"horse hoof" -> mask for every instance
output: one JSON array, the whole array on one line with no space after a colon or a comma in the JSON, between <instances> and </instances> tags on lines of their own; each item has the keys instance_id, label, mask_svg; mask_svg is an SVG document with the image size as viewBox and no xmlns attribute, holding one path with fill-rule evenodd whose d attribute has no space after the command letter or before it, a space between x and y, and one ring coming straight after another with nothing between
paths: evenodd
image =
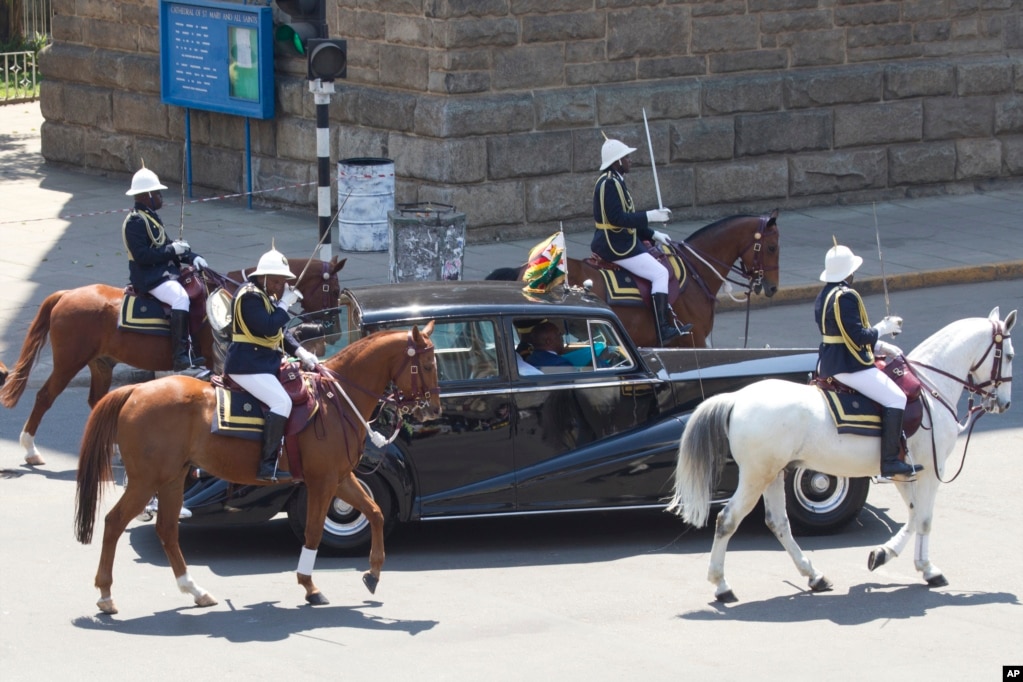
<instances>
[{"instance_id":1,"label":"horse hoof","mask_svg":"<svg viewBox=\"0 0 1023 682\"><path fill-rule=\"evenodd\" d=\"M810 590L813 592L822 592L831 591L833 588L833 583L824 576L820 576L819 578L809 583Z\"/></svg>"},{"instance_id":2,"label":"horse hoof","mask_svg":"<svg viewBox=\"0 0 1023 682\"><path fill-rule=\"evenodd\" d=\"M41 466L46 464L45 460L41 455L37 454L26 454L24 459L27 465L32 466Z\"/></svg>"},{"instance_id":3,"label":"horse hoof","mask_svg":"<svg viewBox=\"0 0 1023 682\"><path fill-rule=\"evenodd\" d=\"M371 594L375 594L375 591L380 579L368 572L363 574L362 579L365 585Z\"/></svg>"},{"instance_id":4,"label":"horse hoof","mask_svg":"<svg viewBox=\"0 0 1023 682\"><path fill-rule=\"evenodd\" d=\"M723 603L734 603L739 601L733 591L729 589L729 590L715 596L716 601Z\"/></svg>"},{"instance_id":5,"label":"horse hoof","mask_svg":"<svg viewBox=\"0 0 1023 682\"><path fill-rule=\"evenodd\" d=\"M950 585L947 579L942 573L927 579L927 585L930 587L944 587Z\"/></svg>"},{"instance_id":6,"label":"horse hoof","mask_svg":"<svg viewBox=\"0 0 1023 682\"><path fill-rule=\"evenodd\" d=\"M306 600L310 605L315 606L321 606L329 604L329 600L320 592L316 592L306 595Z\"/></svg>"},{"instance_id":7,"label":"horse hoof","mask_svg":"<svg viewBox=\"0 0 1023 682\"><path fill-rule=\"evenodd\" d=\"M113 598L101 598L96 604L100 611L106 614L113 615L119 613L112 599Z\"/></svg>"},{"instance_id":8,"label":"horse hoof","mask_svg":"<svg viewBox=\"0 0 1023 682\"><path fill-rule=\"evenodd\" d=\"M871 552L868 558L868 570L873 571L886 563L888 556L886 548L879 548L872 551Z\"/></svg>"},{"instance_id":9,"label":"horse hoof","mask_svg":"<svg viewBox=\"0 0 1023 682\"><path fill-rule=\"evenodd\" d=\"M195 604L200 607L208 607L217 605L218 601L209 593L205 593L195 598Z\"/></svg>"}]
</instances>

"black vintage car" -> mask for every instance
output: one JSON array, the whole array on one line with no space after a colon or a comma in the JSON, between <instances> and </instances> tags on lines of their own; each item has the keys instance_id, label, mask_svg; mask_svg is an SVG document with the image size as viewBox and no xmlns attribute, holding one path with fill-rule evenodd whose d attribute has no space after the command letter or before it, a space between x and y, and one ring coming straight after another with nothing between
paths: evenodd
<instances>
[{"instance_id":1,"label":"black vintage car","mask_svg":"<svg viewBox=\"0 0 1023 682\"><path fill-rule=\"evenodd\" d=\"M395 523L485 516L663 507L670 490L678 443L689 415L703 399L771 376L805 383L816 362L815 349L695 350L634 348L613 311L585 291L562 291L538 296L524 293L520 284L504 282L440 282L378 286L346 290L341 294L337 327L326 337L302 342L328 356L363 334L435 320L434 340L441 382L443 413L439 420L421 424L405 423L391 444L380 450L369 443L356 474L382 509L391 529ZM186 524L260 523L286 511L296 535L303 537L306 489L300 484L243 487L198 474L186 490L185 505L193 514ZM794 525L806 532L832 532L854 518L866 500L869 479L844 480L805 469L788 472L789 515ZM336 498L327 519L321 547L342 552L365 552L370 539L366 518ZM563 335L568 366L536 368L524 361L533 328L545 321L554 323ZM735 487L736 467L725 467L715 499L725 502ZM394 414L378 414L377 429L390 436Z\"/></svg>"}]
</instances>

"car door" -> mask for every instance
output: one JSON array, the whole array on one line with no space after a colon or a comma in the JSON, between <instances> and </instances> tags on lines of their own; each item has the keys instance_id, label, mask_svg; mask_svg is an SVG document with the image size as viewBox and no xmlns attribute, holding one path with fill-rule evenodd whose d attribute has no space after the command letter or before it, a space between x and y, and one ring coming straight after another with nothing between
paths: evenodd
<instances>
[{"instance_id":1,"label":"car door","mask_svg":"<svg viewBox=\"0 0 1023 682\"><path fill-rule=\"evenodd\" d=\"M610 364L593 361L581 367L544 367L541 372L519 373L512 390L515 406L514 446L516 511L526 511L656 505L670 490L668 483L682 426L671 414L672 395L669 387L649 372L621 339L617 326L604 319L564 319L556 321L564 330L567 348L574 352L587 345L596 350L591 357L596 358L607 346L618 346L619 354ZM528 325L515 320L505 331L513 335Z\"/></svg>"}]
</instances>

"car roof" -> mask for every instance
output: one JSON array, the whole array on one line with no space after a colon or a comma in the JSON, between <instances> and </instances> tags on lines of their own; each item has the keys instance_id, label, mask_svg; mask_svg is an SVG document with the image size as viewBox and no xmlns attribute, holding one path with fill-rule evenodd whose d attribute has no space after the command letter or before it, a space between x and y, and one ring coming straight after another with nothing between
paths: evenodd
<instances>
[{"instance_id":1,"label":"car roof","mask_svg":"<svg viewBox=\"0 0 1023 682\"><path fill-rule=\"evenodd\" d=\"M412 282L347 288L341 293L353 299L358 307L362 324L374 324L405 320L504 315L516 315L534 316L541 315L614 317L609 308L598 298L580 289L557 288L554 292L545 294L526 294L522 282L492 281L440 281L436 282Z\"/></svg>"}]
</instances>

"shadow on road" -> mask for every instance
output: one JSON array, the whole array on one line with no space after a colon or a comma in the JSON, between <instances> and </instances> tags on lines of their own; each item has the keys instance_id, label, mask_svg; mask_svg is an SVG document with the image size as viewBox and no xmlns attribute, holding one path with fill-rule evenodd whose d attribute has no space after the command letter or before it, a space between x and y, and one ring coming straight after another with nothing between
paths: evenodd
<instances>
[{"instance_id":1,"label":"shadow on road","mask_svg":"<svg viewBox=\"0 0 1023 682\"><path fill-rule=\"evenodd\" d=\"M236 643L281 641L295 635L316 637L311 632L320 629L348 628L389 632L403 632L413 636L433 628L439 623L431 620L400 620L376 617L369 610L381 606L380 602L368 601L359 606L341 606L281 608L274 602L262 602L237 608L226 599L229 610L218 609L208 610L197 607L184 607L137 618L120 619L116 616L99 615L78 617L72 621L76 628L133 635L170 637L203 635Z\"/></svg>"},{"instance_id":2,"label":"shadow on road","mask_svg":"<svg viewBox=\"0 0 1023 682\"><path fill-rule=\"evenodd\" d=\"M733 621L767 623L792 623L818 621L827 621L840 625L858 625L879 620L900 620L924 616L929 611L947 607L973 607L992 604L1020 605L1017 595L1005 592L966 592L960 593L934 590L922 584L902 585L866 583L851 587L847 594L830 593L816 594L805 591L761 601L728 605L712 602L708 608L679 615L679 619L697 621Z\"/></svg>"}]
</instances>

